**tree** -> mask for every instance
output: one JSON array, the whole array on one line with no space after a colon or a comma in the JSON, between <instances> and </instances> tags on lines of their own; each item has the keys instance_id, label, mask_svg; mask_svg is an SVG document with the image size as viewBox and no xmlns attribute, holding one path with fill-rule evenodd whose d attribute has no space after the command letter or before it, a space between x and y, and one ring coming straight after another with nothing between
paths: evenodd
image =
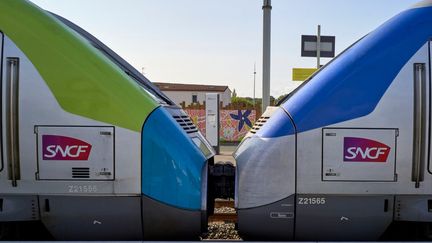
<instances>
[{"instance_id":1,"label":"tree","mask_svg":"<svg viewBox=\"0 0 432 243\"><path fill-rule=\"evenodd\" d=\"M232 98L236 98L237 96L236 90L234 89L233 88L232 97Z\"/></svg>"},{"instance_id":2,"label":"tree","mask_svg":"<svg viewBox=\"0 0 432 243\"><path fill-rule=\"evenodd\" d=\"M234 104L242 105L247 106L253 106L253 101L250 99L242 97L234 97L234 95L231 99L231 103Z\"/></svg>"}]
</instances>

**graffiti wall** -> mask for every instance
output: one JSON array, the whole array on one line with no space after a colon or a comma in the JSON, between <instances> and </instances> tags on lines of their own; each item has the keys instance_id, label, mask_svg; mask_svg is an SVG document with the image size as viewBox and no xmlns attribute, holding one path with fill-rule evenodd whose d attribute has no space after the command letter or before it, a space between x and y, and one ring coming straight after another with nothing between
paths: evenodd
<instances>
[{"instance_id":1,"label":"graffiti wall","mask_svg":"<svg viewBox=\"0 0 432 243\"><path fill-rule=\"evenodd\" d=\"M254 123L256 119L256 110L220 110L220 141L224 141L235 142L241 141L251 128ZM205 136L205 110L199 109L185 109L185 110L202 133Z\"/></svg>"}]
</instances>

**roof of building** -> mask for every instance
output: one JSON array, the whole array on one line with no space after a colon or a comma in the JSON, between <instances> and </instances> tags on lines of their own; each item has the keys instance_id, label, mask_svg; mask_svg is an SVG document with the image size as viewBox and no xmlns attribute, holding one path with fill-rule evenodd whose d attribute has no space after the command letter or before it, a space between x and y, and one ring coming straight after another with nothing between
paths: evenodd
<instances>
[{"instance_id":1,"label":"roof of building","mask_svg":"<svg viewBox=\"0 0 432 243\"><path fill-rule=\"evenodd\" d=\"M173 83L166 83L154 82L153 84L157 86L161 91L181 91L210 92L225 92L228 88L228 86L208 85L187 84Z\"/></svg>"}]
</instances>

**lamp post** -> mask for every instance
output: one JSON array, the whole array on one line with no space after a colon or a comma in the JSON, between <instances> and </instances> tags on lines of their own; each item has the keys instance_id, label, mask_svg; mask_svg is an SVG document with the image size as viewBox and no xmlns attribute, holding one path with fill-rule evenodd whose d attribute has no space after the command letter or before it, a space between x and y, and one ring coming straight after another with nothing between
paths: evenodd
<instances>
[{"instance_id":1,"label":"lamp post","mask_svg":"<svg viewBox=\"0 0 432 243\"><path fill-rule=\"evenodd\" d=\"M263 8L263 80L262 93L263 91L262 100L262 111L263 113L270 104L270 73L271 41L271 11L272 7L271 4L271 0L264 0L262 10Z\"/></svg>"},{"instance_id":2,"label":"lamp post","mask_svg":"<svg viewBox=\"0 0 432 243\"><path fill-rule=\"evenodd\" d=\"M256 80L256 63L254 63L254 67L253 78L254 76L253 81L253 103L255 109L256 107L256 98L255 94Z\"/></svg>"}]
</instances>

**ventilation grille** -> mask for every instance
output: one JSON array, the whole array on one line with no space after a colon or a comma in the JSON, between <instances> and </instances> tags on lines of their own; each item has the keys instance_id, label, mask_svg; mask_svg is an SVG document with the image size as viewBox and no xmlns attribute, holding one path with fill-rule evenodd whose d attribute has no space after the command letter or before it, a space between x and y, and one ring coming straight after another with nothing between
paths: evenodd
<instances>
[{"instance_id":1,"label":"ventilation grille","mask_svg":"<svg viewBox=\"0 0 432 243\"><path fill-rule=\"evenodd\" d=\"M72 168L72 178L82 179L89 178L90 178L90 169L88 168Z\"/></svg>"},{"instance_id":2,"label":"ventilation grille","mask_svg":"<svg viewBox=\"0 0 432 243\"><path fill-rule=\"evenodd\" d=\"M174 118L179 124L186 132L187 133L193 133L198 131L197 127L195 126L189 116L183 115L181 116L173 116Z\"/></svg>"},{"instance_id":3,"label":"ventilation grille","mask_svg":"<svg viewBox=\"0 0 432 243\"><path fill-rule=\"evenodd\" d=\"M256 121L254 125L250 131L251 133L255 134L267 121L270 117L268 116L263 116L261 117Z\"/></svg>"}]
</instances>

